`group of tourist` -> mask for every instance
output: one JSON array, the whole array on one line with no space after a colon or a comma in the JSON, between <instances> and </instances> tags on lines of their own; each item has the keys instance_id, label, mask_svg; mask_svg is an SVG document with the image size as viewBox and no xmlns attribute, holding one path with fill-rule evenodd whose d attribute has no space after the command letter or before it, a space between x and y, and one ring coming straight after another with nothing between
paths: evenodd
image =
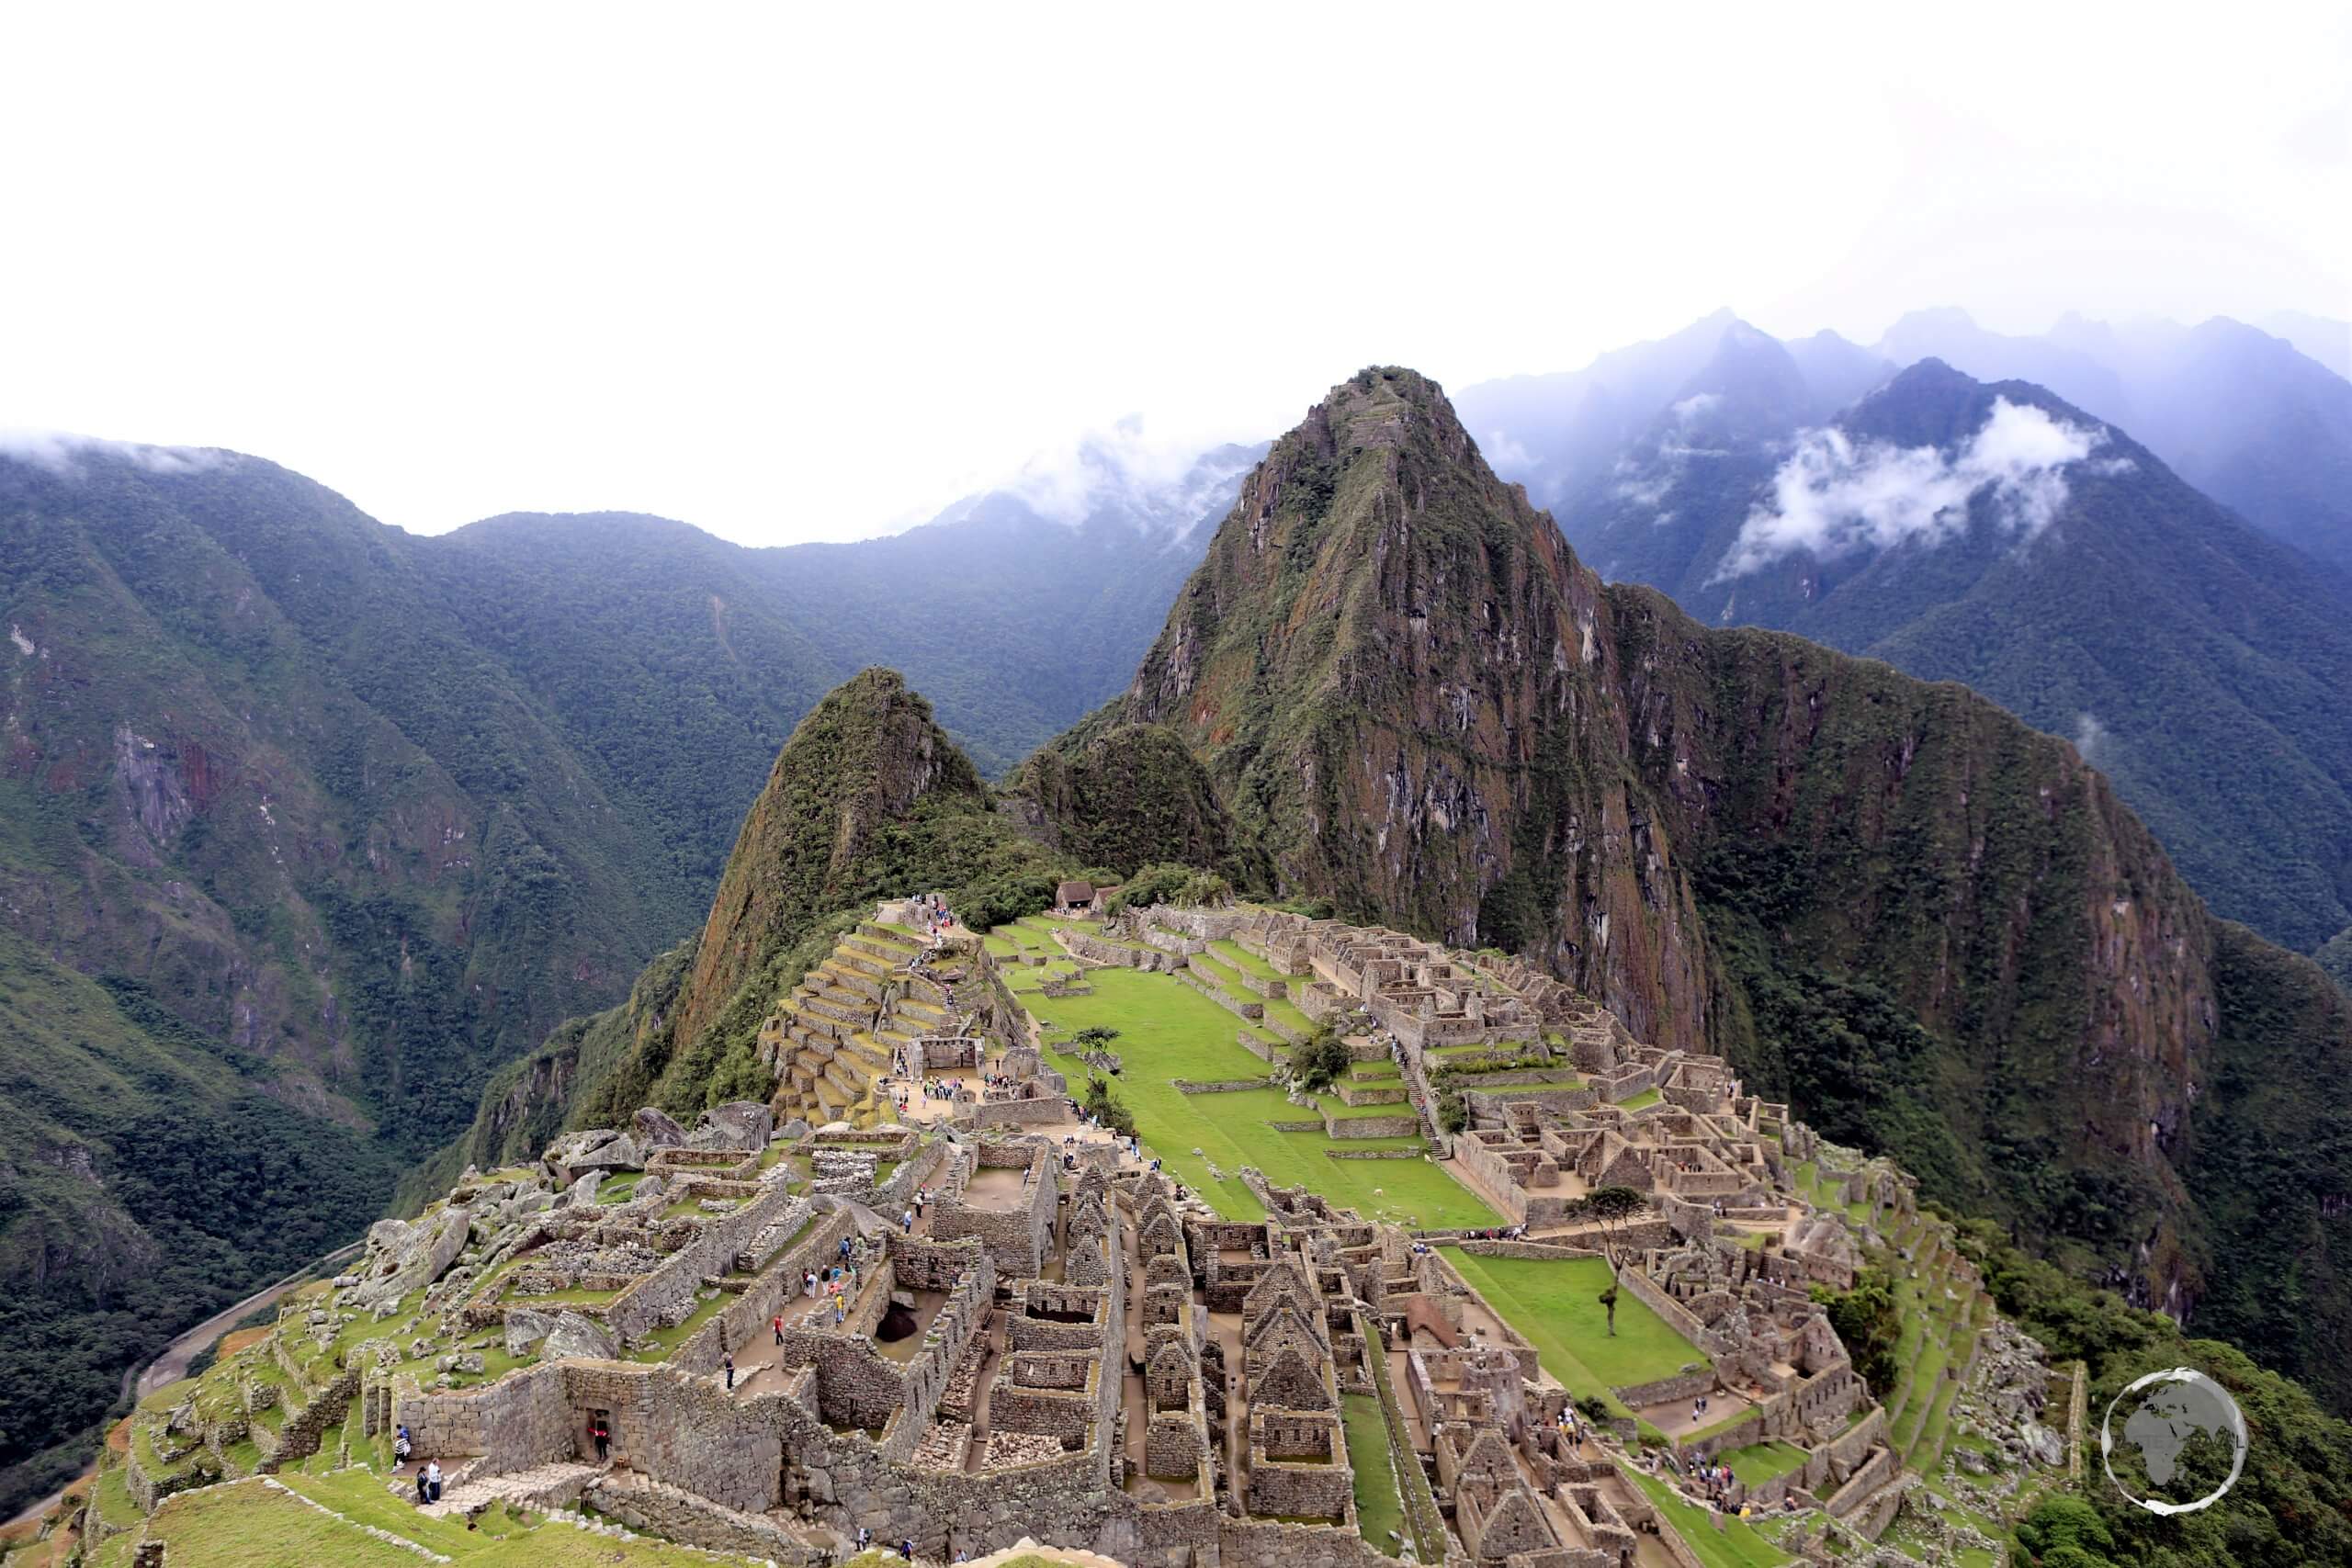
<instances>
[{"instance_id":1,"label":"group of tourist","mask_svg":"<svg viewBox=\"0 0 2352 1568\"><path fill-rule=\"evenodd\" d=\"M916 894L911 901L930 938L935 942L945 935L954 923L954 917L942 897L934 894Z\"/></svg>"},{"instance_id":2,"label":"group of tourist","mask_svg":"<svg viewBox=\"0 0 2352 1568\"><path fill-rule=\"evenodd\" d=\"M435 1459L417 1467L414 1477L415 1499L419 1506L440 1501L444 1481L443 1472ZM396 1466L407 1464L413 1450L413 1439L405 1423L396 1427L392 1448Z\"/></svg>"},{"instance_id":3,"label":"group of tourist","mask_svg":"<svg viewBox=\"0 0 2352 1568\"><path fill-rule=\"evenodd\" d=\"M845 1322L847 1303L857 1292L857 1267L854 1261L828 1266L824 1270L804 1270L804 1297L816 1301L821 1292L831 1305L833 1324L838 1326ZM783 1343L784 1317L779 1313L772 1322L777 1346Z\"/></svg>"}]
</instances>

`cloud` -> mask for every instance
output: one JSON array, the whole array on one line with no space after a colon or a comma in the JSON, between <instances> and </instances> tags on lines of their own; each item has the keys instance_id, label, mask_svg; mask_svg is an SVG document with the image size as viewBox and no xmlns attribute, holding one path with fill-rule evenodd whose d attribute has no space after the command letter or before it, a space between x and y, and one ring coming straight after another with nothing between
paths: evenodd
<instances>
[{"instance_id":1,"label":"cloud","mask_svg":"<svg viewBox=\"0 0 2352 1568\"><path fill-rule=\"evenodd\" d=\"M0 458L14 459L74 480L83 477L82 459L94 456L117 459L157 474L183 474L208 470L221 466L232 455L214 449L152 446L82 435L61 431L21 428L0 428Z\"/></svg>"},{"instance_id":2,"label":"cloud","mask_svg":"<svg viewBox=\"0 0 2352 1568\"><path fill-rule=\"evenodd\" d=\"M1162 438L1148 433L1140 415L1130 415L1105 428L1088 431L1062 446L1035 455L998 488L1018 496L1041 516L1073 526L1102 514L1124 515L1141 528L1187 531L1211 510L1229 506L1231 483L1254 462L1255 453L1235 457L1204 450L1200 443Z\"/></svg>"},{"instance_id":3,"label":"cloud","mask_svg":"<svg viewBox=\"0 0 2352 1568\"><path fill-rule=\"evenodd\" d=\"M1506 432L1497 429L1482 439L1480 445L1491 466L1498 473L1521 474L1532 472L1543 466L1543 459L1535 456Z\"/></svg>"},{"instance_id":4,"label":"cloud","mask_svg":"<svg viewBox=\"0 0 2352 1568\"><path fill-rule=\"evenodd\" d=\"M1984 425L1950 458L1935 446L1902 447L1871 442L1856 443L1836 427L1804 432L1774 475L1771 498L1754 506L1711 581L1719 581L1755 570L1784 556L1805 552L1825 560L1858 549L1882 549L1912 540L1932 547L1965 531L1974 498L1988 493L1996 525L2029 540L2048 526L2069 497L2065 467L2082 461L2106 441L2106 432L2062 422L2035 405L2014 403L1996 398Z\"/></svg>"},{"instance_id":5,"label":"cloud","mask_svg":"<svg viewBox=\"0 0 2352 1568\"><path fill-rule=\"evenodd\" d=\"M2073 739L2076 750L2085 761L2095 766L2104 765L2111 732L2093 713L2086 710L2079 714Z\"/></svg>"},{"instance_id":6,"label":"cloud","mask_svg":"<svg viewBox=\"0 0 2352 1568\"><path fill-rule=\"evenodd\" d=\"M1712 411L1724 401L1722 395L1714 392L1701 392L1674 402L1670 410L1678 423L1686 425L1695 419Z\"/></svg>"}]
</instances>

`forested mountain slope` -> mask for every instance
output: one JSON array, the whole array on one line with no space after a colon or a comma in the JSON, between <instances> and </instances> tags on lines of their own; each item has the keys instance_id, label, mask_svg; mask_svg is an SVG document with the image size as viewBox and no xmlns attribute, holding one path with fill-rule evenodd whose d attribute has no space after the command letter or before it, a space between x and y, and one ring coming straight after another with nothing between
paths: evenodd
<instances>
[{"instance_id":1,"label":"forested mountain slope","mask_svg":"<svg viewBox=\"0 0 2352 1568\"><path fill-rule=\"evenodd\" d=\"M1517 490L1496 479L1437 387L1405 370L1370 370L1336 389L1252 475L1127 692L1057 748L1074 752L1125 727L1165 725L1204 766L1242 852L1262 855L1281 887L1464 945L1500 944L1542 959L1656 1039L1716 1044L1824 1131L1896 1153L1947 1202L2013 1220L2075 1268L2103 1272L2151 1301L2226 1320L2245 1344L2347 1403L2352 1385L2321 1347L2352 1333L2343 1192L2352 1186L2352 1121L2326 1097L2287 1092L2283 1075L2332 1083L2352 1067L2352 1018L2319 970L2209 916L2151 837L2076 751L1966 693L1770 632L1707 630L1651 590L1603 586Z\"/></svg>"},{"instance_id":2,"label":"forested mountain slope","mask_svg":"<svg viewBox=\"0 0 2352 1568\"><path fill-rule=\"evenodd\" d=\"M2220 910L2305 952L2352 921L2352 717L2337 696L2352 685L2352 580L2303 558L2194 490L2127 434L2025 382L1982 385L1934 360L1915 366L1825 425L1803 425L1793 400L1766 400L1743 426L1725 416L1742 403L1730 378L1713 411L1625 455L1611 485L1583 491L1563 525L1624 576L1663 588L1702 621L1780 626L1931 679L1961 680L2041 728L2074 739L2154 830L2190 881Z\"/></svg>"},{"instance_id":3,"label":"forested mountain slope","mask_svg":"<svg viewBox=\"0 0 2352 1568\"><path fill-rule=\"evenodd\" d=\"M257 459L92 448L62 464L0 462L1 732L0 926L28 973L74 977L93 1028L28 1067L0 1156L19 1171L46 1164L71 1177L28 1185L0 1228L28 1285L10 1303L96 1368L119 1368L211 1298L277 1269L291 1240L356 1227L390 1197L394 1160L422 1156L466 1123L484 1076L565 1017L610 996L692 913L690 882L634 828L629 809L511 672L472 642L390 531L319 486ZM279 1107L288 1155L342 1195L322 1208L310 1178L242 1184L187 1222L224 1227L200 1255L186 1251L179 1194L145 1179L191 1150L209 1184L270 1147ZM0 1462L13 1464L103 1411L113 1380L90 1376L38 1418L8 1421ZM119 1262L146 1257L139 1280L182 1280L193 1255L205 1260L207 1287L181 1297L142 1298ZM140 1333L115 1333L103 1317L138 1300L149 1314ZM3 1003L34 1038L30 992ZM120 1237L119 1246L58 1249L58 1237Z\"/></svg>"},{"instance_id":4,"label":"forested mountain slope","mask_svg":"<svg viewBox=\"0 0 2352 1568\"><path fill-rule=\"evenodd\" d=\"M1562 490L1557 516L1566 537L1606 579L1657 585L1708 623L1778 626L1933 679L1960 679L2041 728L2079 741L2218 910L2302 952L2352 923L2352 720L2331 696L2352 674L2352 578L2303 557L2181 480L2161 454L2181 449L2324 476L2336 446L2320 439L2294 455L2271 451L2244 410L2205 421L2187 389L2204 383L2165 367L2245 350L2234 381L2245 409L2266 408L2336 378L2278 342L2233 323L2122 332L2076 321L2046 340L1995 338L1950 311L1908 317L1882 349L1954 341L2061 379L2086 395L2170 415L2154 453L2113 423L2035 384L1982 387L1941 365L1918 364L1834 413L1824 408L1860 379L1851 353L1825 359L1819 339L1785 345L1736 321L1702 323L1675 341L1681 378L1657 395L1641 427ZM1541 441L1511 426L1496 434L1515 462ZM1713 353L1699 364L1690 334L1712 335ZM2085 346L2104 346L2120 373Z\"/></svg>"}]
</instances>

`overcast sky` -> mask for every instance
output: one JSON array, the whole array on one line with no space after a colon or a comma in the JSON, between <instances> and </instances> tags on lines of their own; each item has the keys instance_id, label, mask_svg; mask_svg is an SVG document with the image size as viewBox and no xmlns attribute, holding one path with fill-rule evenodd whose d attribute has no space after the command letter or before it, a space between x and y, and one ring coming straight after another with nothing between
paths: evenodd
<instances>
[{"instance_id":1,"label":"overcast sky","mask_svg":"<svg viewBox=\"0 0 2352 1568\"><path fill-rule=\"evenodd\" d=\"M0 424L240 448L308 472L390 523L430 531L510 509L659 511L751 544L850 537L899 528L1079 434L1137 413L1154 441L1270 436L1362 364L1408 363L1455 387L1505 373L1566 368L1725 305L1783 335L1827 325L1868 342L1907 308L1959 303L1999 329L2041 330L2059 312L2352 316L2352 29L2346 6L1669 7L1289 6L13 6L0 49L0 143L9 150L0 238Z\"/></svg>"}]
</instances>

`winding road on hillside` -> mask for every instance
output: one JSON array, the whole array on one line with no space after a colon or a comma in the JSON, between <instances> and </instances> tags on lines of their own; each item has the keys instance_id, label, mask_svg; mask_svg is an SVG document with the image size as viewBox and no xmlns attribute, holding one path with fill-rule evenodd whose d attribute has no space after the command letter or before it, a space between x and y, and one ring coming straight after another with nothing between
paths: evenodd
<instances>
[{"instance_id":1,"label":"winding road on hillside","mask_svg":"<svg viewBox=\"0 0 2352 1568\"><path fill-rule=\"evenodd\" d=\"M173 1339L151 1362L124 1373L123 1394L141 1399L184 1376L195 1358L248 1314L273 1303L292 1289L328 1271L346 1258L356 1255L364 1246L364 1237L326 1255L216 1314ZM68 1490L82 1483L85 1474L22 1510L6 1523L12 1526L53 1509Z\"/></svg>"}]
</instances>

